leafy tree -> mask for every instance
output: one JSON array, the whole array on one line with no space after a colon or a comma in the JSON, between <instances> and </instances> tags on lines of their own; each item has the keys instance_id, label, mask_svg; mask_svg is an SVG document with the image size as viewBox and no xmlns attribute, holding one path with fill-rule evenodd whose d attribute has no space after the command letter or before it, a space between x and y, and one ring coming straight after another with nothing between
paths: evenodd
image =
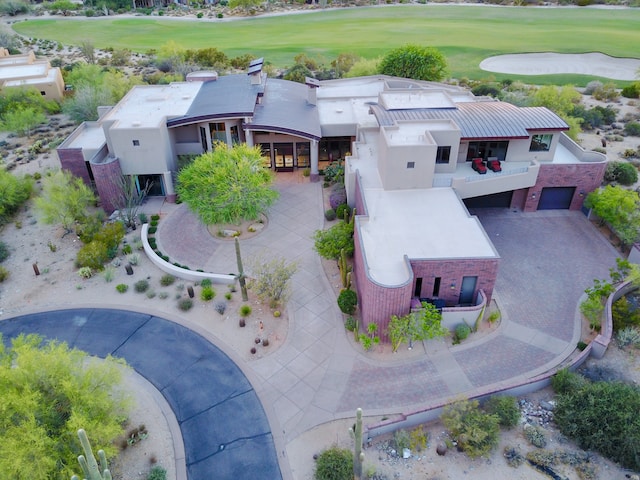
<instances>
[{"instance_id":1,"label":"leafy tree","mask_svg":"<svg viewBox=\"0 0 640 480\"><path fill-rule=\"evenodd\" d=\"M253 280L250 283L250 287L254 290L259 298L264 301L268 300L271 307L274 308L285 303L290 295L290 280L297 270L297 264L293 263L287 263L285 259L280 257L275 257L268 260L263 258L254 260L251 266Z\"/></svg>"},{"instance_id":2,"label":"leafy tree","mask_svg":"<svg viewBox=\"0 0 640 480\"><path fill-rule=\"evenodd\" d=\"M7 113L6 113L0 123L0 128L5 131L14 132L20 135L30 136L34 128L46 121L46 117L42 112L30 107L20 107Z\"/></svg>"},{"instance_id":3,"label":"leafy tree","mask_svg":"<svg viewBox=\"0 0 640 480\"><path fill-rule=\"evenodd\" d=\"M589 382L585 380L572 380L571 377L581 377L575 373L565 372L565 376L569 378L563 382L564 392L556 397L557 404L554 410L554 420L561 432L574 440L583 450L596 450L608 458L621 464L625 467L636 471L640 470L640 455L638 449L640 442L640 417L637 413L640 409L640 389L636 386L615 382Z\"/></svg>"},{"instance_id":4,"label":"leafy tree","mask_svg":"<svg viewBox=\"0 0 640 480\"><path fill-rule=\"evenodd\" d=\"M323 258L330 259L338 259L340 255L341 250L345 250L346 254L351 257L354 252L354 242L353 237L354 227L353 222L347 222L341 221L327 230L319 230L314 233L314 248Z\"/></svg>"},{"instance_id":5,"label":"leafy tree","mask_svg":"<svg viewBox=\"0 0 640 480\"><path fill-rule=\"evenodd\" d=\"M337 78L341 78L345 76L356 63L360 60L359 56L353 53L341 53L330 63L335 72Z\"/></svg>"},{"instance_id":6,"label":"leafy tree","mask_svg":"<svg viewBox=\"0 0 640 480\"><path fill-rule=\"evenodd\" d=\"M229 0L229 8L241 8L246 11L256 7L262 4L262 0Z\"/></svg>"},{"instance_id":7,"label":"leafy tree","mask_svg":"<svg viewBox=\"0 0 640 480\"><path fill-rule=\"evenodd\" d=\"M72 11L76 10L80 7L69 0L57 0L47 4L47 9L54 11L62 12L63 15L68 15Z\"/></svg>"},{"instance_id":8,"label":"leafy tree","mask_svg":"<svg viewBox=\"0 0 640 480\"><path fill-rule=\"evenodd\" d=\"M307 68L304 64L296 64L286 71L283 77L286 81L287 80L299 83L305 83L305 79L308 77L310 78L314 78L313 72Z\"/></svg>"},{"instance_id":9,"label":"leafy tree","mask_svg":"<svg viewBox=\"0 0 640 480\"><path fill-rule=\"evenodd\" d=\"M225 68L229 63L228 57L220 50L210 47L212 48L207 48L195 50L186 50L183 57L187 62L191 62L199 65L203 67L210 67Z\"/></svg>"},{"instance_id":10,"label":"leafy tree","mask_svg":"<svg viewBox=\"0 0 640 480\"><path fill-rule=\"evenodd\" d=\"M627 190L616 186L607 185L604 189L600 189L590 193L585 200L585 207L593 209L594 213L604 222L608 223L618 236L623 244L628 245L632 244L637 238L640 230L640 212L638 208L640 205L640 198L637 192L631 190Z\"/></svg>"},{"instance_id":11,"label":"leafy tree","mask_svg":"<svg viewBox=\"0 0 640 480\"><path fill-rule=\"evenodd\" d=\"M9 15L10 16L14 16L19 14L28 13L30 10L30 5L26 2L19 0L3 0L0 4L0 13Z\"/></svg>"},{"instance_id":12,"label":"leafy tree","mask_svg":"<svg viewBox=\"0 0 640 480\"><path fill-rule=\"evenodd\" d=\"M440 81L444 79L447 73L447 63L443 54L435 48L409 44L393 50L384 56L379 66L379 73L394 76L420 80L435 81Z\"/></svg>"},{"instance_id":13,"label":"leafy tree","mask_svg":"<svg viewBox=\"0 0 640 480\"><path fill-rule=\"evenodd\" d=\"M273 174L263 166L262 154L259 147L250 147L244 143L230 147L223 143L217 142L213 152L206 153L198 157L178 174L177 191L181 198L200 218L205 224L236 223L245 220L255 220L278 199L278 192L272 189Z\"/></svg>"},{"instance_id":14,"label":"leafy tree","mask_svg":"<svg viewBox=\"0 0 640 480\"><path fill-rule=\"evenodd\" d=\"M39 210L44 222L50 224L59 222L65 230L65 234L71 232L75 223L84 218L87 210L95 201L95 196L89 187L84 184L82 180L65 171L58 171L50 176L44 177L42 185L42 195L35 200L35 206Z\"/></svg>"},{"instance_id":15,"label":"leafy tree","mask_svg":"<svg viewBox=\"0 0 640 480\"><path fill-rule=\"evenodd\" d=\"M5 347L0 341L0 403L2 410L0 417L0 477L16 479L68 479L77 465L76 459L80 450L74 433L84 425L92 432L92 441L109 455L117 453L113 440L123 433L122 422L126 419L129 400L118 387L121 380L123 362L110 357L103 362L90 361L87 354L55 341L44 343L40 337L33 335L19 337L13 340L10 347Z\"/></svg>"},{"instance_id":16,"label":"leafy tree","mask_svg":"<svg viewBox=\"0 0 640 480\"><path fill-rule=\"evenodd\" d=\"M392 316L388 328L388 332L394 353L401 343L407 342L411 345L413 341L420 341L447 336L449 333L448 329L441 325L442 315L433 304L422 302L422 309L418 312L412 312L402 317Z\"/></svg>"},{"instance_id":17,"label":"leafy tree","mask_svg":"<svg viewBox=\"0 0 640 480\"><path fill-rule=\"evenodd\" d=\"M451 404L444 408L441 418L444 425L458 443L459 447L472 458L475 458L487 454L497 446L499 441L499 416L485 413L479 409L477 400L465 400Z\"/></svg>"},{"instance_id":18,"label":"leafy tree","mask_svg":"<svg viewBox=\"0 0 640 480\"><path fill-rule=\"evenodd\" d=\"M0 225L7 222L10 217L15 213L22 204L28 200L31 194L33 186L31 179L27 176L20 179L4 169L0 167Z\"/></svg>"},{"instance_id":19,"label":"leafy tree","mask_svg":"<svg viewBox=\"0 0 640 480\"><path fill-rule=\"evenodd\" d=\"M575 140L580 132L580 120L572 115L573 110L575 105L579 104L581 100L581 95L573 86L569 85L558 87L549 85L540 87L532 96L531 101L531 106L542 106L547 107L567 122L570 128L568 135Z\"/></svg>"}]
</instances>

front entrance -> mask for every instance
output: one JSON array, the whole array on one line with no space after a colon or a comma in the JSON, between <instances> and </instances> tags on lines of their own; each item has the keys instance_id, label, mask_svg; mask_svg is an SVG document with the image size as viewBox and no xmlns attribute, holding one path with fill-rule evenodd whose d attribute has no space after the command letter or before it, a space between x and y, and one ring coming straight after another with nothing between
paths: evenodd
<instances>
[{"instance_id":1,"label":"front entrance","mask_svg":"<svg viewBox=\"0 0 640 480\"><path fill-rule=\"evenodd\" d=\"M136 185L139 193L140 192L145 189L148 184L149 187L148 196L164 196L165 194L162 175L138 175L136 179Z\"/></svg>"},{"instance_id":2,"label":"front entrance","mask_svg":"<svg viewBox=\"0 0 640 480\"><path fill-rule=\"evenodd\" d=\"M288 172L293 171L294 164L293 145L292 143L274 143L274 163L276 171L284 172Z\"/></svg>"},{"instance_id":3,"label":"front entrance","mask_svg":"<svg viewBox=\"0 0 640 480\"><path fill-rule=\"evenodd\" d=\"M477 280L477 276L463 276L462 284L458 303L461 305L469 305L473 304Z\"/></svg>"},{"instance_id":4,"label":"front entrance","mask_svg":"<svg viewBox=\"0 0 640 480\"><path fill-rule=\"evenodd\" d=\"M569 209L575 193L575 187L547 187L542 189L538 206L538 210L563 209Z\"/></svg>"}]
</instances>

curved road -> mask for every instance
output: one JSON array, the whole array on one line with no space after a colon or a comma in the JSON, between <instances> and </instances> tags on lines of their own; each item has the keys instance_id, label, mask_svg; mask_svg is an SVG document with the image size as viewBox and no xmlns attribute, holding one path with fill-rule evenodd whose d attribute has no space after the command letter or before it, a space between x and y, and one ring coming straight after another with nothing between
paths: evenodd
<instances>
[{"instance_id":1,"label":"curved road","mask_svg":"<svg viewBox=\"0 0 640 480\"><path fill-rule=\"evenodd\" d=\"M156 316L113 309L91 309L83 308L32 314L16 317L0 322L0 332L6 342L22 333L36 333L48 339L55 339L99 357L110 355L125 359L129 365L148 380L163 394L176 416L183 436L187 471L187 477L192 480L211 479L265 479L274 480L282 478L271 431L263 408L253 388L243 373L227 355L195 332L175 323Z\"/></svg>"}]
</instances>

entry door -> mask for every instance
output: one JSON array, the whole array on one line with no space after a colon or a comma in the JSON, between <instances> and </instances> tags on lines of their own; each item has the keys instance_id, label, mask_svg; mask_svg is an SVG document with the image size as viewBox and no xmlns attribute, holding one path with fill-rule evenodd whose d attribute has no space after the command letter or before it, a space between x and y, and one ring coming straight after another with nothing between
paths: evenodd
<instances>
[{"instance_id":1,"label":"entry door","mask_svg":"<svg viewBox=\"0 0 640 480\"><path fill-rule=\"evenodd\" d=\"M274 143L274 155L275 167L276 171L293 171L294 162L293 149L293 143Z\"/></svg>"},{"instance_id":2,"label":"entry door","mask_svg":"<svg viewBox=\"0 0 640 480\"><path fill-rule=\"evenodd\" d=\"M473 304L474 295L476 287L477 280L477 276L464 276L462 282L459 300L459 304L463 305L466 304Z\"/></svg>"}]
</instances>

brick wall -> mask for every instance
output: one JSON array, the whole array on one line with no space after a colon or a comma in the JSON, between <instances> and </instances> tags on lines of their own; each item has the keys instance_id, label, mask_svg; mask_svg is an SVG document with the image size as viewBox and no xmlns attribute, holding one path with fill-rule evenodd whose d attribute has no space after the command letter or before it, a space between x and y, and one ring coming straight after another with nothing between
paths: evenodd
<instances>
[{"instance_id":1,"label":"brick wall","mask_svg":"<svg viewBox=\"0 0 640 480\"><path fill-rule=\"evenodd\" d=\"M603 180L606 163L602 162L600 163L560 164L543 164L541 165L536 184L528 189L523 210L526 212L536 211L540 200L542 189L546 187L577 187L570 205L570 210L580 210L587 195L589 193L599 187Z\"/></svg>"},{"instance_id":2,"label":"brick wall","mask_svg":"<svg viewBox=\"0 0 640 480\"><path fill-rule=\"evenodd\" d=\"M120 167L119 160L115 158L107 162L92 164L92 169L94 173L95 182L101 206L109 215L116 209L117 199L121 195L120 184L120 179L123 175Z\"/></svg>"},{"instance_id":3,"label":"brick wall","mask_svg":"<svg viewBox=\"0 0 640 480\"><path fill-rule=\"evenodd\" d=\"M81 148L58 148L56 151L61 164L61 168L70 172L75 176L81 178L86 185L91 186L91 182L88 171Z\"/></svg>"}]
</instances>

